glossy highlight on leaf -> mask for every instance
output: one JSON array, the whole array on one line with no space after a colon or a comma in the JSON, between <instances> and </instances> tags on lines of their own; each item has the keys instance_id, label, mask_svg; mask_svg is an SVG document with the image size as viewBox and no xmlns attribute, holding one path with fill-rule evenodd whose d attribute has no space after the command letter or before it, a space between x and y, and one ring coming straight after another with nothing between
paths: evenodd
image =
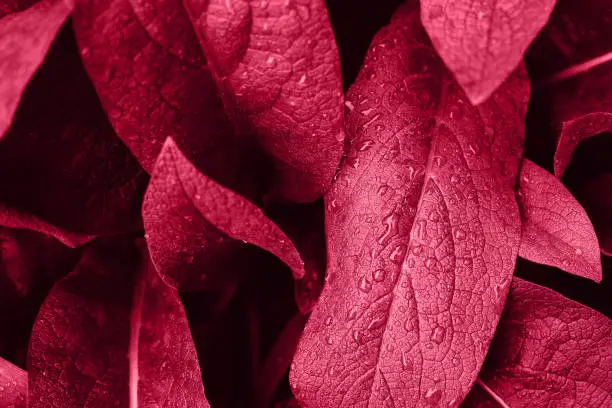
<instances>
[{"instance_id":1,"label":"glossy highlight on leaf","mask_svg":"<svg viewBox=\"0 0 612 408\"><path fill-rule=\"evenodd\" d=\"M350 147L338 177L326 199L326 225L328 248L328 267L325 287L301 338L290 377L295 396L303 408L394 406L398 407L455 406L461 402L474 383L498 321L512 277L520 236L520 215L514 196L514 185L522 152L523 120L530 88L523 70L517 71L486 103L473 107L434 51L420 23L418 8L408 3L397 11L390 24L376 35L358 78L347 94L346 118Z\"/></svg>"},{"instance_id":2,"label":"glossy highlight on leaf","mask_svg":"<svg viewBox=\"0 0 612 408\"><path fill-rule=\"evenodd\" d=\"M603 279L598 240L590 219L582 206L556 177L529 160L524 158L520 173L517 197L522 217L522 233L519 256L531 261L557 267L567 272L599 282Z\"/></svg>"},{"instance_id":3,"label":"glossy highlight on leaf","mask_svg":"<svg viewBox=\"0 0 612 408\"><path fill-rule=\"evenodd\" d=\"M151 264L143 241L125 241L112 244L99 244L90 248L72 273L58 282L51 291L41 309L32 333L28 357L29 389L29 400L31 408L57 406L68 408L88 406L111 407L161 406L176 408L208 408L201 380L200 368L182 304L176 291L163 283L158 277Z\"/></svg>"},{"instance_id":4,"label":"glossy highlight on leaf","mask_svg":"<svg viewBox=\"0 0 612 408\"><path fill-rule=\"evenodd\" d=\"M273 194L281 198L302 202L314 201L329 187L341 156L344 137L342 106L343 96L339 57L324 0L279 1L187 0L186 5L227 111L239 133L254 134L265 151L275 160L277 178Z\"/></svg>"},{"instance_id":5,"label":"glossy highlight on leaf","mask_svg":"<svg viewBox=\"0 0 612 408\"><path fill-rule=\"evenodd\" d=\"M198 171L183 154L172 139L168 138L158 158L143 204L143 215L147 240L153 261L161 275L170 285L186 289L198 288L198 282L206 278L206 273L221 273L223 269L217 272L215 262L219 260L219 267L224 268L223 261L230 262L240 241L254 245L275 255L288 265L297 279L304 275L304 264L292 242L277 225L265 216L261 210L245 198L222 186Z\"/></svg>"},{"instance_id":6,"label":"glossy highlight on leaf","mask_svg":"<svg viewBox=\"0 0 612 408\"><path fill-rule=\"evenodd\" d=\"M0 23L0 139L5 135L11 123L25 89L30 80L43 61L56 35L74 8L72 1L68 0L43 0L26 10L1 16Z\"/></svg>"},{"instance_id":7,"label":"glossy highlight on leaf","mask_svg":"<svg viewBox=\"0 0 612 408\"><path fill-rule=\"evenodd\" d=\"M10 408L26 408L27 406L26 400L27 396L27 374L24 370L1 358L0 359L0 406Z\"/></svg>"},{"instance_id":8,"label":"glossy highlight on leaf","mask_svg":"<svg viewBox=\"0 0 612 408\"><path fill-rule=\"evenodd\" d=\"M453 73L473 104L479 104L486 100L508 77L519 65L527 48L547 22L557 0L421 0L421 14L423 24L432 40L434 46L446 64Z\"/></svg>"},{"instance_id":9,"label":"glossy highlight on leaf","mask_svg":"<svg viewBox=\"0 0 612 408\"><path fill-rule=\"evenodd\" d=\"M612 403L612 323L609 318L587 307L570 300L551 290L514 277L505 311L481 374L482 381L504 400L511 408L566 406L585 408L607 407ZM498 406L495 402L486 406L486 397L479 393L469 397L465 405L471 407Z\"/></svg>"}]
</instances>

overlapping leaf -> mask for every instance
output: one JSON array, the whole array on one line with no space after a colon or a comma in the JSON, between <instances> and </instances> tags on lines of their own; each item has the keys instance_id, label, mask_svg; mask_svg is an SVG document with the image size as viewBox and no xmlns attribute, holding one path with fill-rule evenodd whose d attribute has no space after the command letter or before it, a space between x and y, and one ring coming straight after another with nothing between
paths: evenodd
<instances>
[{"instance_id":1,"label":"overlapping leaf","mask_svg":"<svg viewBox=\"0 0 612 408\"><path fill-rule=\"evenodd\" d=\"M29 388L30 406L34 408L54 406L69 407L131 407L156 405L168 407L202 408L209 406L205 398L198 361L184 311L177 293L158 278L148 258L144 243L123 242L108 246L94 246L89 250L73 272L55 285L42 307L32 333L28 358Z\"/></svg>"},{"instance_id":2,"label":"overlapping leaf","mask_svg":"<svg viewBox=\"0 0 612 408\"><path fill-rule=\"evenodd\" d=\"M153 170L155 160L167 137L172 137L193 163L203 172L217 181L236 189L255 184L254 180L237 185L240 172L251 162L241 155L245 143L233 137L231 126L223 110L222 102L217 94L216 85L208 69L197 38L180 0L96 0L80 2L75 11L73 22L82 58L114 129L149 173Z\"/></svg>"},{"instance_id":3,"label":"overlapping leaf","mask_svg":"<svg viewBox=\"0 0 612 408\"><path fill-rule=\"evenodd\" d=\"M0 139L4 136L9 128L26 86L42 63L48 51L58 32L72 11L74 2L66 0L42 0L26 10L5 14L0 12Z\"/></svg>"},{"instance_id":4,"label":"overlapping leaf","mask_svg":"<svg viewBox=\"0 0 612 408\"><path fill-rule=\"evenodd\" d=\"M328 276L320 299L311 316L297 350L291 380L296 397L303 407L455 406L465 397L475 380L498 321L511 280L520 237L520 217L513 190L522 151L524 117L529 90L524 71L516 72L486 103L473 107L434 51L420 23L419 10L412 4L406 4L398 10L389 25L376 35L359 76L347 95L347 129L351 146L339 176L327 198Z\"/></svg>"},{"instance_id":5,"label":"overlapping leaf","mask_svg":"<svg viewBox=\"0 0 612 408\"><path fill-rule=\"evenodd\" d=\"M436 49L455 76L474 105L482 103L498 88L519 65L527 48L546 23L555 5L556 0L479 0L475 1L461 0L421 0L422 8L422 21Z\"/></svg>"},{"instance_id":6,"label":"overlapping leaf","mask_svg":"<svg viewBox=\"0 0 612 408\"><path fill-rule=\"evenodd\" d=\"M599 282L602 278L602 272L598 240L589 217L582 206L556 177L529 160L524 158L521 169L517 194L522 220L522 233L519 256L531 261L557 267L567 272Z\"/></svg>"},{"instance_id":7,"label":"overlapping leaf","mask_svg":"<svg viewBox=\"0 0 612 408\"><path fill-rule=\"evenodd\" d=\"M295 201L313 201L328 188L340 159L344 137L342 111L343 94L338 54L325 5L324 0L270 1L258 1L190 0L185 2L227 110L239 133L254 133L263 147L275 160L277 170L276 195Z\"/></svg>"},{"instance_id":8,"label":"overlapping leaf","mask_svg":"<svg viewBox=\"0 0 612 408\"><path fill-rule=\"evenodd\" d=\"M514 277L505 311L481 374L482 382L509 406L514 408L529 407L558 407L567 406L583 408L593 408L609 406L612 402L612 322L605 316L587 307L572 301L551 290ZM495 402L487 403L488 398L482 393L472 393L466 402L466 407L500 406Z\"/></svg>"},{"instance_id":9,"label":"overlapping leaf","mask_svg":"<svg viewBox=\"0 0 612 408\"><path fill-rule=\"evenodd\" d=\"M290 239L256 206L240 195L222 186L198 171L183 154L172 139L168 138L156 164L143 206L143 215L147 239L153 261L163 278L171 285L185 289L196 289L202 286L208 274L225 273L242 260L236 258L238 247L243 241L268 251L277 256L290 267L296 278L304 276L304 264Z\"/></svg>"}]
</instances>

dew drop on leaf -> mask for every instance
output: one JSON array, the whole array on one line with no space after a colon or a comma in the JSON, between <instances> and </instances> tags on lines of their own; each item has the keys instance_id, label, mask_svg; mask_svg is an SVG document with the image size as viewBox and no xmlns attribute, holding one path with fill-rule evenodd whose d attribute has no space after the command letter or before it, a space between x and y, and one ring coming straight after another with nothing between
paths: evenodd
<instances>
[{"instance_id":1,"label":"dew drop on leaf","mask_svg":"<svg viewBox=\"0 0 612 408\"><path fill-rule=\"evenodd\" d=\"M378 269L373 272L373 280L377 282L381 282L385 279L386 273L384 269Z\"/></svg>"},{"instance_id":2,"label":"dew drop on leaf","mask_svg":"<svg viewBox=\"0 0 612 408\"><path fill-rule=\"evenodd\" d=\"M436 326L432 331L431 336L431 340L438 345L442 343L444 339L446 330L440 326Z\"/></svg>"},{"instance_id":3,"label":"dew drop on leaf","mask_svg":"<svg viewBox=\"0 0 612 408\"><path fill-rule=\"evenodd\" d=\"M431 405L438 405L439 402L442 396L442 392L440 389L430 388L432 389L427 390L424 397L426 401Z\"/></svg>"},{"instance_id":4,"label":"dew drop on leaf","mask_svg":"<svg viewBox=\"0 0 612 408\"><path fill-rule=\"evenodd\" d=\"M366 276L362 276L359 281L358 287L362 292L367 293L371 291L372 287L372 283L368 280Z\"/></svg>"}]
</instances>

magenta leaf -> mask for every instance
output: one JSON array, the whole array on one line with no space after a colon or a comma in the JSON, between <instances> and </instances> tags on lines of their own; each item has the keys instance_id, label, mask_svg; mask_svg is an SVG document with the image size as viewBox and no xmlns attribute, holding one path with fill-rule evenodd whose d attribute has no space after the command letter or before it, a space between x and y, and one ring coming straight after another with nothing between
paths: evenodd
<instances>
[{"instance_id":1,"label":"magenta leaf","mask_svg":"<svg viewBox=\"0 0 612 408\"><path fill-rule=\"evenodd\" d=\"M266 217L260 209L240 195L222 186L198 171L183 154L172 139L168 138L158 158L143 204L143 216L147 240L153 261L162 277L171 285L183 289L197 289L207 278L207 274L215 272L216 261L222 272L227 266L222 262L230 262L240 241L254 245L275 255L289 266L297 279L304 275L304 264L292 242L279 227Z\"/></svg>"},{"instance_id":2,"label":"magenta leaf","mask_svg":"<svg viewBox=\"0 0 612 408\"><path fill-rule=\"evenodd\" d=\"M82 58L114 129L135 155L146 171L150 172L167 136L172 137L193 163L209 176L224 184L234 186L236 169L242 168L237 151L243 142L233 139L231 126L224 112L221 100L217 94L216 85L207 68L198 40L180 0L93 0L79 2L74 14L73 23Z\"/></svg>"},{"instance_id":3,"label":"magenta leaf","mask_svg":"<svg viewBox=\"0 0 612 408\"><path fill-rule=\"evenodd\" d=\"M552 290L514 277L504 313L480 376L484 384L488 387L512 408L531 407L570 407L593 408L610 406L612 402L612 322L605 316L585 306L570 300ZM483 392L471 396L466 401L468 407L485 406L500 407L495 402L487 406Z\"/></svg>"},{"instance_id":4,"label":"magenta leaf","mask_svg":"<svg viewBox=\"0 0 612 408\"><path fill-rule=\"evenodd\" d=\"M530 88L523 69L518 71L486 102L474 108L434 51L421 25L417 6L406 4L399 9L389 25L376 35L358 78L347 94L347 132L351 145L338 178L327 197L328 268L326 282L297 349L290 378L296 398L304 408L371 406L457 406L473 385L492 338L509 289L520 240L520 214L514 196L514 186L522 153L523 121Z\"/></svg>"},{"instance_id":5,"label":"magenta leaf","mask_svg":"<svg viewBox=\"0 0 612 408\"><path fill-rule=\"evenodd\" d=\"M89 249L73 272L54 286L42 307L32 333L28 358L30 407L81 407L86 406L119 407L154 406L196 408L209 407L204 395L199 365L184 310L177 292L163 283L157 276L148 258L144 242L107 245L100 244Z\"/></svg>"},{"instance_id":6,"label":"magenta leaf","mask_svg":"<svg viewBox=\"0 0 612 408\"><path fill-rule=\"evenodd\" d=\"M140 204L148 178L127 149L116 136L107 120L81 63L71 32L67 25L58 35L43 64L34 77L25 92L10 129L0 143L0 203L6 208L28 217L15 221L26 223L36 219L58 229L53 234L62 232L84 235L113 234L141 229Z\"/></svg>"},{"instance_id":7,"label":"magenta leaf","mask_svg":"<svg viewBox=\"0 0 612 408\"><path fill-rule=\"evenodd\" d=\"M329 187L342 153L343 129L343 95L339 59L324 0L286 1L254 1L232 2L221 0L187 0L186 4L227 110L239 133L254 133L259 142L275 161L278 177L275 194L294 201L313 201Z\"/></svg>"},{"instance_id":8,"label":"magenta leaf","mask_svg":"<svg viewBox=\"0 0 612 408\"><path fill-rule=\"evenodd\" d=\"M517 196L522 220L522 233L519 256L531 261L559 268L569 273L599 282L602 278L602 269L597 236L588 215L580 204L561 182L556 177L529 160L524 158L520 173Z\"/></svg>"},{"instance_id":9,"label":"magenta leaf","mask_svg":"<svg viewBox=\"0 0 612 408\"><path fill-rule=\"evenodd\" d=\"M508 77L520 64L529 45L547 22L557 0L528 0L524 1L506 0L457 0L453 1L441 0L421 0L421 16L423 24L432 40L434 46L446 64L453 73L473 104L479 104L486 100Z\"/></svg>"},{"instance_id":10,"label":"magenta leaf","mask_svg":"<svg viewBox=\"0 0 612 408\"><path fill-rule=\"evenodd\" d=\"M0 139L5 135L11 124L25 88L44 59L59 30L72 11L74 6L71 0L43 0L26 10L0 16L0 67Z\"/></svg>"},{"instance_id":11,"label":"magenta leaf","mask_svg":"<svg viewBox=\"0 0 612 408\"><path fill-rule=\"evenodd\" d=\"M22 369L5 360L0 357L0 406L8 408L26 408L27 389L28 381L27 373Z\"/></svg>"}]
</instances>

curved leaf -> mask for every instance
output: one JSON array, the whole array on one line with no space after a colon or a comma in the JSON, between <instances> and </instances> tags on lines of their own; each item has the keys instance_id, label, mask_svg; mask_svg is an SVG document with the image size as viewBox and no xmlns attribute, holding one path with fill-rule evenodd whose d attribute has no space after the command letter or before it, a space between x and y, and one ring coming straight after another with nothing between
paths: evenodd
<instances>
[{"instance_id":1,"label":"curved leaf","mask_svg":"<svg viewBox=\"0 0 612 408\"><path fill-rule=\"evenodd\" d=\"M534 262L556 267L570 273L599 282L602 278L602 269L597 236L590 219L582 206L556 177L529 160L524 158L520 172L517 196L522 220L522 233L519 256Z\"/></svg>"},{"instance_id":2,"label":"curved leaf","mask_svg":"<svg viewBox=\"0 0 612 408\"><path fill-rule=\"evenodd\" d=\"M434 46L444 61L453 73L473 104L479 104L486 100L508 77L520 64L529 45L547 22L557 0L528 0L524 1L510 0L421 0L422 9L421 14L423 24L432 40Z\"/></svg>"},{"instance_id":3,"label":"curved leaf","mask_svg":"<svg viewBox=\"0 0 612 408\"><path fill-rule=\"evenodd\" d=\"M0 21L0 81L0 139L5 135L10 126L24 91L29 82L44 60L58 32L72 11L74 4L69 0L42 0L26 10L1 16Z\"/></svg>"},{"instance_id":4,"label":"curved leaf","mask_svg":"<svg viewBox=\"0 0 612 408\"><path fill-rule=\"evenodd\" d=\"M498 321L511 280L520 238L520 215L514 196L514 185L522 152L524 117L529 91L524 71L517 72L486 103L474 108L436 55L420 23L418 10L411 4L401 6L388 26L376 35L359 76L347 95L347 132L350 137L350 148L339 176L327 198L328 270L326 283L299 344L290 378L297 399L303 407L401 406L416 407L432 405L455 406L465 397L475 380Z\"/></svg>"},{"instance_id":5,"label":"curved leaf","mask_svg":"<svg viewBox=\"0 0 612 408\"><path fill-rule=\"evenodd\" d=\"M254 133L266 152L272 156L277 167L277 194L286 199L305 202L315 200L329 187L341 156L344 137L342 107L343 95L339 59L324 0L288 1L263 1L187 0L186 5L227 109L239 133Z\"/></svg>"},{"instance_id":6,"label":"curved leaf","mask_svg":"<svg viewBox=\"0 0 612 408\"><path fill-rule=\"evenodd\" d=\"M288 265L297 279L304 275L304 264L290 239L256 206L240 195L220 185L197 170L182 153L172 139L168 138L158 158L143 204L143 216L147 240L153 261L161 275L170 285L185 289L195 289L202 285L208 274L213 274L229 268L227 262L233 263L239 241L255 245L275 255Z\"/></svg>"},{"instance_id":7,"label":"curved leaf","mask_svg":"<svg viewBox=\"0 0 612 408\"><path fill-rule=\"evenodd\" d=\"M152 268L143 242L137 243L129 242L121 245L91 247L70 275L58 282L50 292L40 311L32 333L28 357L30 407L110 407L162 406L177 408L209 408L204 393L198 361L184 310L177 292L163 283Z\"/></svg>"},{"instance_id":8,"label":"curved leaf","mask_svg":"<svg viewBox=\"0 0 612 408\"><path fill-rule=\"evenodd\" d=\"M20 368L5 360L0 357L0 406L8 408L27 408L27 372Z\"/></svg>"},{"instance_id":9,"label":"curved leaf","mask_svg":"<svg viewBox=\"0 0 612 408\"><path fill-rule=\"evenodd\" d=\"M570 300L549 289L514 277L504 313L481 374L482 381L512 408L531 407L562 407L593 408L609 406L612 402L612 322L603 315L585 306ZM484 407L486 398L481 395L469 395L467 407ZM499 407L495 402L492 406Z\"/></svg>"}]
</instances>

